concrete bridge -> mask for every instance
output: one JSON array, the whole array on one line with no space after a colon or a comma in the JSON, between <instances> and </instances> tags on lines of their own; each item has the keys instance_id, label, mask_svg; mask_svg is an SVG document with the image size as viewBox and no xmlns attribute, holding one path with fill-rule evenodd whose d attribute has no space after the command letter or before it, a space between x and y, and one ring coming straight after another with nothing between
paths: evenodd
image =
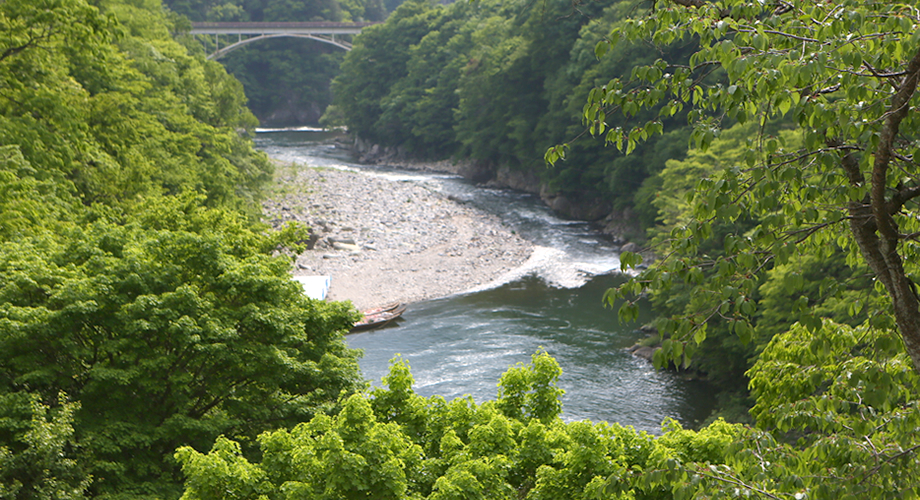
<instances>
[{"instance_id":1,"label":"concrete bridge","mask_svg":"<svg viewBox=\"0 0 920 500\"><path fill-rule=\"evenodd\" d=\"M347 51L351 50L351 43L335 36L340 35L357 35L363 28L377 23L368 22L350 23L324 22L244 22L222 23L203 23L192 23L191 35L213 35L216 46L216 51L209 55L208 59L215 60L240 47L262 40L271 38L286 37L306 38L334 45ZM221 42L221 35L229 37L231 41L222 47Z\"/></svg>"}]
</instances>

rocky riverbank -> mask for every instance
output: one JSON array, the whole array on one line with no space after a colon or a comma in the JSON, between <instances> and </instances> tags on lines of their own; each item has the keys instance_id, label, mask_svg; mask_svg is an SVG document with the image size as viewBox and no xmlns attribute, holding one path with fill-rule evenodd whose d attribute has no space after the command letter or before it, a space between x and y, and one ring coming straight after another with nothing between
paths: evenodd
<instances>
[{"instance_id":1,"label":"rocky riverbank","mask_svg":"<svg viewBox=\"0 0 920 500\"><path fill-rule=\"evenodd\" d=\"M295 275L327 275L332 277L329 300L350 300L359 310L395 301L410 302L440 297L469 290L497 279L523 263L531 255L532 245L515 234L496 217L455 201L430 188L416 183L402 182L359 172L278 165L275 194L263 204L265 214L275 227L287 221L299 221L311 227L314 233L312 248L298 257L295 264Z\"/></svg>"},{"instance_id":2,"label":"rocky riverbank","mask_svg":"<svg viewBox=\"0 0 920 500\"><path fill-rule=\"evenodd\" d=\"M477 184L497 188L507 188L539 195L542 201L556 213L569 219L593 222L599 230L611 237L620 245L630 244L628 237L642 233L638 221L630 209L620 210L613 210L609 203L600 199L582 198L575 199L548 189L533 170L513 169L507 166L496 166L485 162L469 160L418 161L398 147L384 147L369 143L357 137L346 136L337 140L337 145L353 152L360 163L383 165L408 169L446 172L461 176ZM629 251L641 251L639 247L633 244Z\"/></svg>"}]
</instances>

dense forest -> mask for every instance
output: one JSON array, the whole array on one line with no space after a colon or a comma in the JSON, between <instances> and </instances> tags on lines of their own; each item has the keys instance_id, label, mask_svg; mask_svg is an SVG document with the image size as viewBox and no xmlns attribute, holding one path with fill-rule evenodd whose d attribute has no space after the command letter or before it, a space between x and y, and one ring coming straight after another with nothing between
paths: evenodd
<instances>
[{"instance_id":1,"label":"dense forest","mask_svg":"<svg viewBox=\"0 0 920 500\"><path fill-rule=\"evenodd\" d=\"M340 396L362 388L355 353L346 347L342 337L356 318L348 305L307 300L290 276L290 260L275 253L298 245L305 233L297 226L269 234L260 224L260 198L273 173L269 159L253 149L247 131L256 125L240 85L217 62L206 62L201 45L173 40L177 18L164 11L158 1L10 0L0 3L0 237L0 498L179 497L181 478L172 454L182 444L207 449L220 434L252 442L261 432L296 423L335 406Z\"/></svg>"},{"instance_id":2,"label":"dense forest","mask_svg":"<svg viewBox=\"0 0 920 500\"><path fill-rule=\"evenodd\" d=\"M0 411L0 498L358 499L593 498L656 499L721 498L913 498L919 495L920 302L916 295L920 183L917 177L920 56L920 19L914 6L886 2L790 3L674 1L432 3L412 0L400 5L321 2L176 2L168 10L157 0L5 0L0 3ZM659 314L658 367L695 368L736 392L735 424L719 418L695 431L668 420L657 437L615 423L563 422L560 366L543 350L502 375L494 401L417 396L407 361L396 358L383 388L369 389L342 337L357 316L347 304L308 300L290 277L290 255L302 249L306 228L292 225L273 232L260 222L259 201L272 177L271 161L251 147L256 122L241 84L186 34L191 19L277 19L282 6L319 19L368 19L395 8L385 22L357 36L332 86L335 96L326 120L339 119L364 140L423 156L474 159L493 177L533 176L554 199L633 214L658 260L645 268L635 253L620 256L635 277L603 298L627 321L635 316L637 298L650 296ZM280 93L301 96L307 76L291 72ZM254 55L235 64L274 63ZM301 57L279 46L287 65Z\"/></svg>"},{"instance_id":3,"label":"dense forest","mask_svg":"<svg viewBox=\"0 0 920 500\"><path fill-rule=\"evenodd\" d=\"M590 89L615 75L628 74L633 66L652 63L660 54L640 44L621 44L599 61L594 47L615 25L646 8L642 2L604 0L575 3L563 0L539 2L456 2L446 6L413 0L403 3L383 24L366 29L355 41L355 48L348 53L333 84L334 100L325 117L329 123L338 120L363 142L391 148L406 156L475 162L474 178L538 192L551 207L568 217L596 221L614 211L620 232L631 238L643 239L641 229L655 224L656 208L651 204L658 185L657 175L669 159L681 159L686 153L689 134L685 113L674 111L661 119L669 132L650 138L651 143L628 156L587 136L582 120L584 100ZM548 146L570 140L568 160L547 169L543 156ZM663 50L675 57L688 56L694 45L689 41L670 45Z\"/></svg>"}]
</instances>

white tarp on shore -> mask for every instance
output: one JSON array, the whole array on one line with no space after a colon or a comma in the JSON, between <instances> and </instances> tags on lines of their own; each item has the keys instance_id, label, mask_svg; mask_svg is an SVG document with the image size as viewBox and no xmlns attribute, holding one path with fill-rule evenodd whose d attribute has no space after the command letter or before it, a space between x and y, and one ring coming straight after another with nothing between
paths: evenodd
<instances>
[{"instance_id":1,"label":"white tarp on shore","mask_svg":"<svg viewBox=\"0 0 920 500\"><path fill-rule=\"evenodd\" d=\"M327 294L331 284L331 276L294 276L294 279L300 282L304 288L304 292L308 297L319 300L324 300Z\"/></svg>"}]
</instances>

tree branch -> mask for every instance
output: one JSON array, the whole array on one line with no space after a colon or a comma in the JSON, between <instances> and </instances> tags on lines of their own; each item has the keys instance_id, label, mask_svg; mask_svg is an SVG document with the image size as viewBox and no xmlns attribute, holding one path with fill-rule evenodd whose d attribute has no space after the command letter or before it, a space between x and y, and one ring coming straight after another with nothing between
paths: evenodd
<instances>
[{"instance_id":1,"label":"tree branch","mask_svg":"<svg viewBox=\"0 0 920 500\"><path fill-rule=\"evenodd\" d=\"M884 78L901 77L907 75L907 71L896 72L890 73L880 73L873 67L869 63L864 61L863 66L874 76L878 78Z\"/></svg>"},{"instance_id":2,"label":"tree branch","mask_svg":"<svg viewBox=\"0 0 920 500\"><path fill-rule=\"evenodd\" d=\"M892 99L891 109L880 132L878 148L875 153L871 181L872 181L871 194L872 211L878 225L879 231L885 240L894 241L898 240L898 233L894 221L889 213L889 206L885 199L885 195L887 183L887 174L893 155L894 138L898 135L900 124L907 115L910 108L908 103L916 90L920 73L920 51L918 51L908 63L905 76L902 81L899 89Z\"/></svg>"},{"instance_id":3,"label":"tree branch","mask_svg":"<svg viewBox=\"0 0 920 500\"><path fill-rule=\"evenodd\" d=\"M757 493L771 499L778 500L782 500L781 497L775 495L768 492L767 491L745 483L741 480L733 477L724 477L720 475L710 474L706 473L700 470L697 473L701 476L726 483Z\"/></svg>"},{"instance_id":4,"label":"tree branch","mask_svg":"<svg viewBox=\"0 0 920 500\"><path fill-rule=\"evenodd\" d=\"M914 198L920 196L920 186L916 186L909 188L903 188L897 191L888 202L888 208L887 212L889 215L893 215L901 210L904 204Z\"/></svg>"},{"instance_id":5,"label":"tree branch","mask_svg":"<svg viewBox=\"0 0 920 500\"><path fill-rule=\"evenodd\" d=\"M889 463L913 453L917 450L920 449L920 445L915 445L894 455L885 458L883 462L877 465L871 469L866 475L858 484L861 485L870 478L869 477L877 473L885 463Z\"/></svg>"},{"instance_id":6,"label":"tree branch","mask_svg":"<svg viewBox=\"0 0 920 500\"><path fill-rule=\"evenodd\" d=\"M46 27L39 36L34 36L30 29L30 35L27 41L23 44L8 48L1 53L0 54L0 63L7 58L24 51L30 48L38 46L40 42L51 38L55 33L54 27Z\"/></svg>"}]
</instances>

